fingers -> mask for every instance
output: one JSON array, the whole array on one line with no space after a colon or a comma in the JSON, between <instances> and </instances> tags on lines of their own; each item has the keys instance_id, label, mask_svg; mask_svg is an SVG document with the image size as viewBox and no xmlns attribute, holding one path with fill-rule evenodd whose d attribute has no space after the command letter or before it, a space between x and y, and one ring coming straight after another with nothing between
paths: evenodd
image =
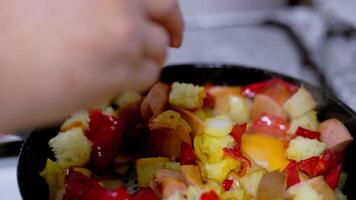
<instances>
[{"instance_id":1,"label":"fingers","mask_svg":"<svg viewBox=\"0 0 356 200\"><path fill-rule=\"evenodd\" d=\"M129 86L124 88L127 89L137 91L142 91L146 90L154 84L159 79L160 69L155 61L151 60L146 60L146 61L142 63L140 67L133 69L136 70L132 73L135 77L127 77L131 80L128 81L129 85Z\"/></svg>"},{"instance_id":2,"label":"fingers","mask_svg":"<svg viewBox=\"0 0 356 200\"><path fill-rule=\"evenodd\" d=\"M144 56L145 56L151 59L156 62L159 66L163 66L166 57L169 40L169 37L167 32L165 29L158 25L153 23L149 23L145 29L144 38L145 36L144 45Z\"/></svg>"},{"instance_id":3,"label":"fingers","mask_svg":"<svg viewBox=\"0 0 356 200\"><path fill-rule=\"evenodd\" d=\"M178 4L177 0L143 0L146 12L149 17L156 22L164 26L168 32L170 36L170 47L178 47L182 44L183 35L184 23L182 14Z\"/></svg>"}]
</instances>

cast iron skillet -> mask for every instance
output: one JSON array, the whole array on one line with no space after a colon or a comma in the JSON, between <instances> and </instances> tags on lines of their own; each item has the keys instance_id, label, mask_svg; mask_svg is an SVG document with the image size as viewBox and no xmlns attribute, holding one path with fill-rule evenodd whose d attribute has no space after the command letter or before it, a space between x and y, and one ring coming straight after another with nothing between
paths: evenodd
<instances>
[{"instance_id":1,"label":"cast iron skillet","mask_svg":"<svg viewBox=\"0 0 356 200\"><path fill-rule=\"evenodd\" d=\"M345 123L350 132L356 134L356 114L348 107L344 103L324 92L322 88L318 88L302 81L280 74L264 70L233 65L221 64L188 64L186 65L172 66L163 69L161 76L161 81L171 83L175 81L186 82L201 84L208 82L217 84L236 85L243 85L276 77L295 83L303 85L311 91L318 104L318 117L320 121L328 118L335 117ZM44 168L47 157L54 158L47 144L50 138L54 137L58 133L58 128L41 129L33 132L23 144L20 154L17 172L19 188L23 199L47 199L48 195L48 191L47 186L43 179L39 176L39 172ZM349 175L345 186L343 190L349 199L356 199L356 182L351 181L356 179L356 175L355 171L356 165L356 146L354 143L348 148L344 168Z\"/></svg>"}]
</instances>

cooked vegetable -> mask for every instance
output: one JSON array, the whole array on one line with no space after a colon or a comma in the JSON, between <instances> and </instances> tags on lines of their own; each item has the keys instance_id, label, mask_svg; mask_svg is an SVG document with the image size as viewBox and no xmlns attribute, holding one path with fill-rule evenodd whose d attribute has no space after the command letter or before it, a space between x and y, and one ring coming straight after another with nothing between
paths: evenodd
<instances>
[{"instance_id":1,"label":"cooked vegetable","mask_svg":"<svg viewBox=\"0 0 356 200\"><path fill-rule=\"evenodd\" d=\"M261 169L261 170L256 171L250 174L248 174L240 178L240 182L245 191L250 195L255 197L257 195L257 191L261 180L263 176L266 172L266 171Z\"/></svg>"},{"instance_id":2,"label":"cooked vegetable","mask_svg":"<svg viewBox=\"0 0 356 200\"><path fill-rule=\"evenodd\" d=\"M49 159L47 159L45 168L40 172L41 177L43 177L48 185L49 193L49 200L55 200L57 196L58 191L64 188L64 179L65 175L63 169L55 162Z\"/></svg>"},{"instance_id":3,"label":"cooked vegetable","mask_svg":"<svg viewBox=\"0 0 356 200\"><path fill-rule=\"evenodd\" d=\"M290 135L293 135L299 126L300 127L314 131L318 131L319 129L319 122L317 118L317 112L313 110L308 112L302 116L297 118L292 119L290 122L290 127L288 131L289 136Z\"/></svg>"},{"instance_id":4,"label":"cooked vegetable","mask_svg":"<svg viewBox=\"0 0 356 200\"><path fill-rule=\"evenodd\" d=\"M288 114L292 119L300 117L312 110L316 107L316 103L310 93L303 87L300 87L297 92L284 103L283 107Z\"/></svg>"},{"instance_id":5,"label":"cooked vegetable","mask_svg":"<svg viewBox=\"0 0 356 200\"><path fill-rule=\"evenodd\" d=\"M329 119L319 124L315 101L306 89L279 79L271 79L242 87L236 86L218 86L207 83L203 86L176 82L172 84L156 83L146 96L133 92L122 93L114 102L117 106L111 107L109 103L103 106L93 108L86 112L80 112L73 115L63 123L60 133L48 143L57 157L56 162L48 160L45 168L40 174L48 184L51 199L74 200L156 200L160 199L173 200L331 200L346 198L340 190L345 182L345 174L342 170L345 149L353 139L345 126L338 119ZM139 187L135 193L130 194L124 189L123 178L130 174L132 163L136 163L136 173Z\"/></svg>"},{"instance_id":6,"label":"cooked vegetable","mask_svg":"<svg viewBox=\"0 0 356 200\"><path fill-rule=\"evenodd\" d=\"M59 134L55 137L51 139L48 143L55 155L57 161L60 166L65 169L66 168L77 166L84 166L89 161L90 157L92 144L83 133L82 129L78 128L73 128L63 133Z\"/></svg>"},{"instance_id":7,"label":"cooked vegetable","mask_svg":"<svg viewBox=\"0 0 356 200\"><path fill-rule=\"evenodd\" d=\"M187 109L194 109L201 108L203 105L203 101L205 97L205 91L203 87L192 85L194 84L180 83L176 82L172 84L172 89L169 95L169 102L171 105Z\"/></svg>"},{"instance_id":8,"label":"cooked vegetable","mask_svg":"<svg viewBox=\"0 0 356 200\"><path fill-rule=\"evenodd\" d=\"M207 178L220 183L223 182L226 177L230 171L239 167L240 166L240 162L234 159L230 158L226 158L216 163L204 163L201 170L203 170L206 172L207 176Z\"/></svg>"},{"instance_id":9,"label":"cooked vegetable","mask_svg":"<svg viewBox=\"0 0 356 200\"><path fill-rule=\"evenodd\" d=\"M321 155L326 149L326 145L325 144L320 142L316 139L310 139L299 136L292 140L291 140L287 149L287 154L288 158L292 160L296 160L298 162L312 157Z\"/></svg>"}]
</instances>

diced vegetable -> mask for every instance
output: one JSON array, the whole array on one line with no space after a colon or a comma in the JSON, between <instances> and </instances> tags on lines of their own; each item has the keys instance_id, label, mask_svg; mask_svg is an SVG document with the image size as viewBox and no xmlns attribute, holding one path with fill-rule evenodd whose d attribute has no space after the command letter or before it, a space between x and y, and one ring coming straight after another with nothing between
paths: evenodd
<instances>
[{"instance_id":1,"label":"diced vegetable","mask_svg":"<svg viewBox=\"0 0 356 200\"><path fill-rule=\"evenodd\" d=\"M181 152L180 161L181 165L194 165L197 159L194 153L194 151L190 145L184 142L182 142L181 148Z\"/></svg>"},{"instance_id":2,"label":"diced vegetable","mask_svg":"<svg viewBox=\"0 0 356 200\"><path fill-rule=\"evenodd\" d=\"M241 166L239 170L239 174L240 176L244 176L246 173L248 169L251 165L251 163L246 157L241 154L240 146L236 147L236 146L232 148L224 148L224 155L227 157L229 157L237 160L241 162Z\"/></svg>"},{"instance_id":3,"label":"diced vegetable","mask_svg":"<svg viewBox=\"0 0 356 200\"><path fill-rule=\"evenodd\" d=\"M96 200L100 199L105 200L129 200L130 197L126 189L122 188L114 189L106 189L101 186L98 181L85 176L83 174L70 170L65 179L65 192L63 196L63 200Z\"/></svg>"},{"instance_id":4,"label":"diced vegetable","mask_svg":"<svg viewBox=\"0 0 356 200\"><path fill-rule=\"evenodd\" d=\"M89 117L89 113L86 111L82 111L72 114L68 119L67 118L61 126L60 130L61 132L65 132L73 128L77 128L78 127L84 130L88 129L89 127L89 121L90 121Z\"/></svg>"},{"instance_id":5,"label":"diced vegetable","mask_svg":"<svg viewBox=\"0 0 356 200\"><path fill-rule=\"evenodd\" d=\"M312 110L316 107L316 103L310 93L303 87L300 87L297 92L284 103L283 107L288 114L292 119L300 117Z\"/></svg>"},{"instance_id":6,"label":"diced vegetable","mask_svg":"<svg viewBox=\"0 0 356 200\"><path fill-rule=\"evenodd\" d=\"M148 188L140 188L139 191L138 191L132 196L130 200L159 200L158 196L156 194L151 188L147 187Z\"/></svg>"},{"instance_id":7,"label":"diced vegetable","mask_svg":"<svg viewBox=\"0 0 356 200\"><path fill-rule=\"evenodd\" d=\"M218 182L219 183L223 182L226 177L230 171L235 169L239 167L240 166L240 162L234 159L230 158L227 158L215 163L203 163L203 168L204 170L207 174L207 178Z\"/></svg>"},{"instance_id":8,"label":"diced vegetable","mask_svg":"<svg viewBox=\"0 0 356 200\"><path fill-rule=\"evenodd\" d=\"M89 161L90 157L92 144L83 133L82 129L78 128L73 128L63 133L59 134L55 137L51 139L48 143L55 155L57 161L59 165L63 168L67 168L75 166L84 166Z\"/></svg>"},{"instance_id":9,"label":"diced vegetable","mask_svg":"<svg viewBox=\"0 0 356 200\"><path fill-rule=\"evenodd\" d=\"M64 188L64 172L62 168L55 162L49 159L47 159L45 168L40 172L41 178L42 176L45 180L48 186L49 192L49 200L55 200L57 195L57 192L63 188Z\"/></svg>"},{"instance_id":10,"label":"diced vegetable","mask_svg":"<svg viewBox=\"0 0 356 200\"><path fill-rule=\"evenodd\" d=\"M245 191L241 188L239 189L233 190L224 192L220 197L221 200L244 200L248 199Z\"/></svg>"},{"instance_id":11,"label":"diced vegetable","mask_svg":"<svg viewBox=\"0 0 356 200\"><path fill-rule=\"evenodd\" d=\"M261 180L263 176L266 172L263 170L259 170L249 174L248 174L240 178L240 182L245 191L250 195L255 196L257 195L257 191Z\"/></svg>"},{"instance_id":12,"label":"diced vegetable","mask_svg":"<svg viewBox=\"0 0 356 200\"><path fill-rule=\"evenodd\" d=\"M302 116L297 118L292 119L290 122L290 127L288 131L289 136L290 135L293 135L299 126L300 127L314 131L318 131L319 129L319 122L317 118L317 112L313 110L308 112Z\"/></svg>"},{"instance_id":13,"label":"diced vegetable","mask_svg":"<svg viewBox=\"0 0 356 200\"><path fill-rule=\"evenodd\" d=\"M326 146L324 143L320 142L316 139L310 139L299 136L292 140L291 140L287 149L287 154L288 158L292 160L296 160L298 162L302 161L315 156L319 156L326 150Z\"/></svg>"},{"instance_id":14,"label":"diced vegetable","mask_svg":"<svg viewBox=\"0 0 356 200\"><path fill-rule=\"evenodd\" d=\"M288 91L293 92L297 89L297 86L280 79L269 79L271 80L267 80L255 83L242 87L241 94L250 98L254 97L257 94L263 93L266 89L272 85L277 84L283 85Z\"/></svg>"},{"instance_id":15,"label":"diced vegetable","mask_svg":"<svg viewBox=\"0 0 356 200\"><path fill-rule=\"evenodd\" d=\"M242 144L241 149L253 162L262 167L271 171L278 169L279 170L283 170L287 166L289 162L286 156L286 152L282 141L273 137L267 135L255 134L244 134L242 138Z\"/></svg>"},{"instance_id":16,"label":"diced vegetable","mask_svg":"<svg viewBox=\"0 0 356 200\"><path fill-rule=\"evenodd\" d=\"M204 123L205 123L204 133L210 136L221 137L229 135L231 132L233 127L233 123L230 118L223 116L219 116L217 117L206 119Z\"/></svg>"},{"instance_id":17,"label":"diced vegetable","mask_svg":"<svg viewBox=\"0 0 356 200\"><path fill-rule=\"evenodd\" d=\"M325 175L325 178L324 176L326 182L330 187L330 188L334 190L337 186L339 181L340 176L342 167L342 164L340 164L335 168L333 169Z\"/></svg>"},{"instance_id":18,"label":"diced vegetable","mask_svg":"<svg viewBox=\"0 0 356 200\"><path fill-rule=\"evenodd\" d=\"M200 200L219 200L219 198L217 194L213 191L208 191L210 192L206 192L201 195Z\"/></svg>"},{"instance_id":19,"label":"diced vegetable","mask_svg":"<svg viewBox=\"0 0 356 200\"><path fill-rule=\"evenodd\" d=\"M239 96L229 96L229 102L228 100L229 108L229 112L230 116L236 124L237 123L243 123L248 121L249 120L251 105L250 107L250 102L245 97Z\"/></svg>"},{"instance_id":20,"label":"diced vegetable","mask_svg":"<svg viewBox=\"0 0 356 200\"><path fill-rule=\"evenodd\" d=\"M239 148L241 147L241 142L243 133L245 132L247 127L247 123L242 123L244 124L238 124L234 125L232 130L230 134L234 139Z\"/></svg>"},{"instance_id":21,"label":"diced vegetable","mask_svg":"<svg viewBox=\"0 0 356 200\"><path fill-rule=\"evenodd\" d=\"M298 127L294 135L293 136L294 138L299 136L310 139L315 139L320 140L320 132L318 132L310 130L300 127Z\"/></svg>"},{"instance_id":22,"label":"diced vegetable","mask_svg":"<svg viewBox=\"0 0 356 200\"><path fill-rule=\"evenodd\" d=\"M225 191L229 191L233 185L234 184L234 180L232 179L226 178L222 183L222 187L224 190Z\"/></svg>"},{"instance_id":23,"label":"diced vegetable","mask_svg":"<svg viewBox=\"0 0 356 200\"><path fill-rule=\"evenodd\" d=\"M278 137L284 137L289 127L288 121L278 117L271 114L264 114L255 120L252 126L251 131L258 133L262 133Z\"/></svg>"},{"instance_id":24,"label":"diced vegetable","mask_svg":"<svg viewBox=\"0 0 356 200\"><path fill-rule=\"evenodd\" d=\"M234 87L228 86L230 87L224 86L213 86L208 89L208 93L212 95L214 98L214 104L213 113L216 115L228 114L230 111L230 97L233 96L240 96L240 87Z\"/></svg>"},{"instance_id":25,"label":"diced vegetable","mask_svg":"<svg viewBox=\"0 0 356 200\"><path fill-rule=\"evenodd\" d=\"M195 142L196 142L195 146L197 156L203 161L206 161L212 163L218 162L223 158L224 152L224 148L228 147L232 147L234 143L234 139L229 135L222 137L215 137L207 135L197 136Z\"/></svg>"},{"instance_id":26,"label":"diced vegetable","mask_svg":"<svg viewBox=\"0 0 356 200\"><path fill-rule=\"evenodd\" d=\"M169 95L169 102L171 105L187 109L197 109L202 107L203 106L203 102L206 95L205 91L203 87L192 85L194 84L180 83L176 82L172 84L172 88L171 91Z\"/></svg>"},{"instance_id":27,"label":"diced vegetable","mask_svg":"<svg viewBox=\"0 0 356 200\"><path fill-rule=\"evenodd\" d=\"M300 182L300 180L298 170L298 163L297 165L296 161L291 161L287 167L283 170L283 172L286 176L287 180L287 188L288 188Z\"/></svg>"},{"instance_id":28,"label":"diced vegetable","mask_svg":"<svg viewBox=\"0 0 356 200\"><path fill-rule=\"evenodd\" d=\"M123 134L123 124L116 119L115 117L106 115L99 109L95 109L90 112L90 122L89 129L86 133L89 140L93 143L91 157L91 161L93 165L99 168L103 169L108 168L112 164L117 153L120 145Z\"/></svg>"}]
</instances>

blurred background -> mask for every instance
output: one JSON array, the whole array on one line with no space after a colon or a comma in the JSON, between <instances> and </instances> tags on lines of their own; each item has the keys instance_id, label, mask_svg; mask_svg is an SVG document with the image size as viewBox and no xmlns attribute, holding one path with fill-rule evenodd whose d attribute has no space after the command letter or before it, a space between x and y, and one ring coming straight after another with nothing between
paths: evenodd
<instances>
[{"instance_id":1,"label":"blurred background","mask_svg":"<svg viewBox=\"0 0 356 200\"><path fill-rule=\"evenodd\" d=\"M336 95L356 111L356 0L180 0L186 23L186 31L182 49L171 49L168 60L168 64L176 64L198 62L231 63L263 68L299 78L320 86ZM0 141L0 187L1 199L20 199L16 179L16 173L17 155L22 141L22 137L12 136L1 136Z\"/></svg>"}]
</instances>

